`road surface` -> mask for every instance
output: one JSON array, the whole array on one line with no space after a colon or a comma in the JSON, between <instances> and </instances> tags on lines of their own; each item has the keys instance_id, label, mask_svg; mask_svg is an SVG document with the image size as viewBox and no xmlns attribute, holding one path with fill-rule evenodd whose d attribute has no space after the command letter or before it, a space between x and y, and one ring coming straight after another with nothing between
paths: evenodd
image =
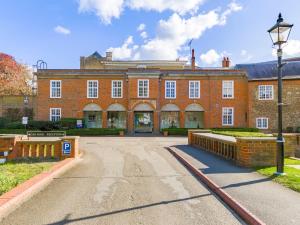
<instances>
[{"instance_id":1,"label":"road surface","mask_svg":"<svg viewBox=\"0 0 300 225\"><path fill-rule=\"evenodd\" d=\"M80 138L80 148L84 150L83 160L74 168L56 179L44 190L25 203L0 223L4 225L67 224L97 224L112 225L116 224L125 225L170 225L199 224L203 225L210 224L239 224L243 223L240 219L182 166L164 147L176 144L187 144L187 138L161 137L97 137L93 138Z\"/></svg>"}]
</instances>

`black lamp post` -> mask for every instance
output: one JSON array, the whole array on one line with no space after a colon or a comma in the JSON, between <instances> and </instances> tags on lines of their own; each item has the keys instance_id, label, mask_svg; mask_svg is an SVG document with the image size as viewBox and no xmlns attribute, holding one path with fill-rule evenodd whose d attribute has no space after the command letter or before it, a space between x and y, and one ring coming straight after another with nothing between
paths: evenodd
<instances>
[{"instance_id":1,"label":"black lamp post","mask_svg":"<svg viewBox=\"0 0 300 225\"><path fill-rule=\"evenodd\" d=\"M288 40L293 24L289 24L283 21L283 19L281 13L280 13L278 17L277 22L273 27L268 30L269 33L272 41L274 45L278 46L277 50L278 62L278 125L277 148L277 170L276 174L280 175L284 174L284 141L282 133L282 105L283 107L282 98L282 68L284 65L284 63L282 63L282 44L285 44Z\"/></svg>"}]
</instances>

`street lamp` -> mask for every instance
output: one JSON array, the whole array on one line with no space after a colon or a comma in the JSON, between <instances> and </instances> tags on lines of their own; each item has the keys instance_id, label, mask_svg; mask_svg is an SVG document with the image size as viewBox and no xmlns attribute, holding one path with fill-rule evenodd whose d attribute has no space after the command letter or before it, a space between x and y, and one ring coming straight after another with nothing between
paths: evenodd
<instances>
[{"instance_id":1,"label":"street lamp","mask_svg":"<svg viewBox=\"0 0 300 225\"><path fill-rule=\"evenodd\" d=\"M282 68L284 65L284 63L282 63L282 44L286 43L288 40L293 24L289 24L283 21L283 19L281 13L280 13L278 17L277 22L273 27L268 30L269 33L274 46L278 46L277 52L278 60L278 66L277 64L278 72L278 125L277 148L277 170L276 174L281 175L285 174L284 173L284 140L282 134L282 105L283 107L282 98Z\"/></svg>"}]
</instances>

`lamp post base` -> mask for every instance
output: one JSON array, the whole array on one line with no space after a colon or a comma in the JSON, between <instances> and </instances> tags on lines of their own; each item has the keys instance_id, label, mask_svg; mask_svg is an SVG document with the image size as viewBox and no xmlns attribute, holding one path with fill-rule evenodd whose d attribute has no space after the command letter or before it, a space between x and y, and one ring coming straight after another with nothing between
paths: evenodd
<instances>
[{"instance_id":1,"label":"lamp post base","mask_svg":"<svg viewBox=\"0 0 300 225\"><path fill-rule=\"evenodd\" d=\"M274 171L274 175L279 176L285 176L286 174L287 173L275 172Z\"/></svg>"}]
</instances>

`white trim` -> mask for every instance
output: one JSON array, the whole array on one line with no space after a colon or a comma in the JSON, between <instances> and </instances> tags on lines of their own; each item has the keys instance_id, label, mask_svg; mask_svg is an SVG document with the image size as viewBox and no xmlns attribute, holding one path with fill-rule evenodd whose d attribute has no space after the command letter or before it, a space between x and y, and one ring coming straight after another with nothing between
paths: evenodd
<instances>
[{"instance_id":1,"label":"white trim","mask_svg":"<svg viewBox=\"0 0 300 225\"><path fill-rule=\"evenodd\" d=\"M62 96L62 81L60 80L50 80L50 98L61 98ZM59 82L60 84L60 96L58 97L53 97L52 94L53 94L52 91L52 82Z\"/></svg>"},{"instance_id":2,"label":"white trim","mask_svg":"<svg viewBox=\"0 0 300 225\"><path fill-rule=\"evenodd\" d=\"M201 94L201 90L200 92L201 88L200 86L201 84L199 80L192 80L190 81L189 82L189 98L192 99L200 99ZM190 93L191 95L191 84L192 82L197 83L198 83L199 86L198 91L198 97L191 97ZM194 89L195 91L195 87L194 85Z\"/></svg>"},{"instance_id":3,"label":"white trim","mask_svg":"<svg viewBox=\"0 0 300 225\"><path fill-rule=\"evenodd\" d=\"M234 126L234 107L222 107L222 126ZM223 119L224 115L224 110L227 109L232 109L232 123L230 124L224 124L224 117Z\"/></svg>"},{"instance_id":4,"label":"white trim","mask_svg":"<svg viewBox=\"0 0 300 225\"><path fill-rule=\"evenodd\" d=\"M59 120L55 120L55 121L59 121L60 120L62 116L62 112L61 108L50 108L49 115L49 121L52 121L52 110L59 110Z\"/></svg>"},{"instance_id":5,"label":"white trim","mask_svg":"<svg viewBox=\"0 0 300 225\"><path fill-rule=\"evenodd\" d=\"M258 85L258 100L263 100L261 101L268 100L274 100L274 85L270 85L272 84L268 85ZM272 97L270 98L261 98L260 93L260 87L265 87L265 91L266 93L266 88L267 86L271 86L272 88Z\"/></svg>"},{"instance_id":6,"label":"white trim","mask_svg":"<svg viewBox=\"0 0 300 225\"><path fill-rule=\"evenodd\" d=\"M123 98L123 80L112 80L111 83L111 98ZM113 87L114 89L113 83L116 82L121 82L121 96L119 97L114 97L113 94Z\"/></svg>"},{"instance_id":7,"label":"white trim","mask_svg":"<svg viewBox=\"0 0 300 225\"><path fill-rule=\"evenodd\" d=\"M256 119L256 128L261 129L268 129L268 118L266 117L259 117L257 118ZM266 127L259 127L258 124L258 120L262 120L266 120ZM261 125L263 125L262 121L261 121Z\"/></svg>"},{"instance_id":8,"label":"white trim","mask_svg":"<svg viewBox=\"0 0 300 225\"><path fill-rule=\"evenodd\" d=\"M87 98L89 99L93 99L98 98L99 94L99 84L98 80L87 80ZM89 82L96 82L97 84L97 96L95 97L89 97Z\"/></svg>"},{"instance_id":9,"label":"white trim","mask_svg":"<svg viewBox=\"0 0 300 225\"><path fill-rule=\"evenodd\" d=\"M234 80L222 80L222 99L234 99ZM224 90L224 83L226 82L230 82L232 86L232 97L224 97L224 93L225 95Z\"/></svg>"},{"instance_id":10,"label":"white trim","mask_svg":"<svg viewBox=\"0 0 300 225\"><path fill-rule=\"evenodd\" d=\"M149 98L149 91L150 93L149 87L150 87L149 83L150 83L149 79L138 79L137 83L138 81L137 90L137 94L138 98ZM143 89L144 87L144 81L147 81L147 96L140 96L139 89L140 86L139 83L141 80L143 83Z\"/></svg>"},{"instance_id":11,"label":"white trim","mask_svg":"<svg viewBox=\"0 0 300 225\"><path fill-rule=\"evenodd\" d=\"M165 99L176 99L176 85L176 81L174 80L165 80ZM174 82L175 83L174 88L174 94L175 96L173 97L167 97L167 82Z\"/></svg>"}]
</instances>

